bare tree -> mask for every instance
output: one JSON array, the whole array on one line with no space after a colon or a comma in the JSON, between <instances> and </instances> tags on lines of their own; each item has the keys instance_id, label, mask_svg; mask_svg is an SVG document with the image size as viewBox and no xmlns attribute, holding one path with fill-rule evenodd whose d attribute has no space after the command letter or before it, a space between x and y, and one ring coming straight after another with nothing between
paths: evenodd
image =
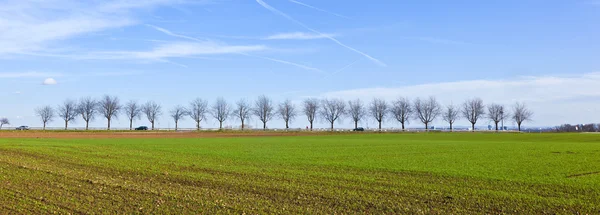
<instances>
[{"instance_id":1,"label":"bare tree","mask_svg":"<svg viewBox=\"0 0 600 215\"><path fill-rule=\"evenodd\" d=\"M178 128L178 123L186 114L187 116L187 110L182 106L178 105L171 110L170 115L173 119L175 123L175 129L177 132Z\"/></svg>"},{"instance_id":2,"label":"bare tree","mask_svg":"<svg viewBox=\"0 0 600 215\"><path fill-rule=\"evenodd\" d=\"M325 99L321 101L322 105L322 106L319 112L320 112L321 117L330 123L332 132L334 129L334 124L336 120L337 120L345 114L345 104L343 100L339 99Z\"/></svg>"},{"instance_id":3,"label":"bare tree","mask_svg":"<svg viewBox=\"0 0 600 215\"><path fill-rule=\"evenodd\" d=\"M261 122L263 122L263 129L265 129L266 131L267 126L267 122L271 120L275 114L273 105L271 99L263 95L257 99L255 103L254 114L258 117Z\"/></svg>"},{"instance_id":4,"label":"bare tree","mask_svg":"<svg viewBox=\"0 0 600 215\"><path fill-rule=\"evenodd\" d=\"M503 105L497 104L492 104L490 105L489 105L487 109L488 109L487 117L495 123L495 130L498 131L498 123L505 119L505 109Z\"/></svg>"},{"instance_id":5,"label":"bare tree","mask_svg":"<svg viewBox=\"0 0 600 215\"><path fill-rule=\"evenodd\" d=\"M78 106L78 112L86 123L85 130L89 130L89 122L94 120L96 116L98 103L93 99L89 97L85 97L80 100Z\"/></svg>"},{"instance_id":6,"label":"bare tree","mask_svg":"<svg viewBox=\"0 0 600 215\"><path fill-rule=\"evenodd\" d=\"M440 105L435 98L436 97L428 97L430 98L426 100L422 100L419 98L417 98L414 103L414 109L418 119L425 125L425 129L428 130L429 128L429 124L435 120L440 113L440 109L441 109Z\"/></svg>"},{"instance_id":7,"label":"bare tree","mask_svg":"<svg viewBox=\"0 0 600 215\"><path fill-rule=\"evenodd\" d=\"M447 122L449 123L450 129L452 132L453 130L453 125L455 121L459 118L459 109L454 106L452 104L445 107L447 108L443 111L442 115L442 119Z\"/></svg>"},{"instance_id":8,"label":"bare tree","mask_svg":"<svg viewBox=\"0 0 600 215\"><path fill-rule=\"evenodd\" d=\"M0 121L0 128L1 130L4 125L9 125L10 123L8 119L9 118L1 118Z\"/></svg>"},{"instance_id":9,"label":"bare tree","mask_svg":"<svg viewBox=\"0 0 600 215\"><path fill-rule=\"evenodd\" d=\"M513 107L513 113L512 117L515 122L516 122L518 126L518 130L521 131L521 124L525 121L529 121L533 115L533 112L527 108L525 104L517 102Z\"/></svg>"},{"instance_id":10,"label":"bare tree","mask_svg":"<svg viewBox=\"0 0 600 215\"><path fill-rule=\"evenodd\" d=\"M208 102L202 99L198 98L196 99L190 103L189 111L188 113L191 118L196 122L196 129L200 131L200 125L201 121L205 119L206 114L208 111Z\"/></svg>"},{"instance_id":11,"label":"bare tree","mask_svg":"<svg viewBox=\"0 0 600 215\"><path fill-rule=\"evenodd\" d=\"M211 113L213 117L219 121L219 129L222 129L223 122L226 121L229 116L231 112L231 108L229 104L224 98L221 97L217 99L215 103L212 107Z\"/></svg>"},{"instance_id":12,"label":"bare tree","mask_svg":"<svg viewBox=\"0 0 600 215\"><path fill-rule=\"evenodd\" d=\"M413 108L411 107L410 100L407 98L398 98L397 100L393 102L391 110L391 114L392 113L396 119L396 120L400 122L404 131L405 128L405 123L408 123L413 113Z\"/></svg>"},{"instance_id":13,"label":"bare tree","mask_svg":"<svg viewBox=\"0 0 600 215\"><path fill-rule=\"evenodd\" d=\"M68 128L68 124L70 121L74 121L78 114L79 114L78 110L77 103L71 100L65 100L62 105L59 105L57 109L59 117L64 120L65 124L65 130L69 129Z\"/></svg>"},{"instance_id":14,"label":"bare tree","mask_svg":"<svg viewBox=\"0 0 600 215\"><path fill-rule=\"evenodd\" d=\"M145 102L147 103L143 105L142 110L142 111L145 115L151 124L151 130L154 130L155 128L155 124L157 117L159 117L162 113L162 107L157 103L153 101L152 101Z\"/></svg>"},{"instance_id":15,"label":"bare tree","mask_svg":"<svg viewBox=\"0 0 600 215\"><path fill-rule=\"evenodd\" d=\"M241 99L236 102L236 106L232 113L232 115L240 119L241 123L241 131L242 129L243 131L246 126L245 122L250 119L252 111L249 103L244 99Z\"/></svg>"},{"instance_id":16,"label":"bare tree","mask_svg":"<svg viewBox=\"0 0 600 215\"><path fill-rule=\"evenodd\" d=\"M354 123L355 129L359 128L358 127L358 122L365 116L366 112L363 102L359 99L355 99L357 100L349 101L348 102L348 114L352 119Z\"/></svg>"},{"instance_id":17,"label":"bare tree","mask_svg":"<svg viewBox=\"0 0 600 215\"><path fill-rule=\"evenodd\" d=\"M116 118L118 118L118 115L122 108L120 104L120 101L118 97L106 95L98 101L98 112L107 119L107 130L110 130L111 120L111 119Z\"/></svg>"},{"instance_id":18,"label":"bare tree","mask_svg":"<svg viewBox=\"0 0 600 215\"><path fill-rule=\"evenodd\" d=\"M289 100L285 100L283 103L279 104L278 112L281 118L285 121L286 129L289 129L289 125L295 118L297 116L296 109L295 105Z\"/></svg>"},{"instance_id":19,"label":"bare tree","mask_svg":"<svg viewBox=\"0 0 600 215\"><path fill-rule=\"evenodd\" d=\"M129 120L130 124L130 130L134 129L133 128L133 123L134 119L140 119L142 114L142 106L135 101L131 100L124 106L125 113L127 116Z\"/></svg>"},{"instance_id":20,"label":"bare tree","mask_svg":"<svg viewBox=\"0 0 600 215\"><path fill-rule=\"evenodd\" d=\"M468 100L463 103L462 113L465 118L472 124L472 131L475 131L475 125L479 118L486 113L485 112L485 107L483 103L483 100L479 98L473 98L475 99Z\"/></svg>"},{"instance_id":21,"label":"bare tree","mask_svg":"<svg viewBox=\"0 0 600 215\"><path fill-rule=\"evenodd\" d=\"M54 109L50 106L45 106L43 107L37 108L35 111L37 116L40 117L40 118L43 123L43 130L45 130L47 123L51 122L53 119L55 115Z\"/></svg>"},{"instance_id":22,"label":"bare tree","mask_svg":"<svg viewBox=\"0 0 600 215\"><path fill-rule=\"evenodd\" d=\"M382 126L382 122L388 113L388 111L389 107L386 101L382 99L374 98L376 99L373 99L369 107L369 112L375 119L378 123L378 128L381 132Z\"/></svg>"},{"instance_id":23,"label":"bare tree","mask_svg":"<svg viewBox=\"0 0 600 215\"><path fill-rule=\"evenodd\" d=\"M319 101L316 99L312 99L310 98L303 101L303 111L307 118L310 124L310 128L311 132L313 128L313 123L316 118L319 105Z\"/></svg>"}]
</instances>

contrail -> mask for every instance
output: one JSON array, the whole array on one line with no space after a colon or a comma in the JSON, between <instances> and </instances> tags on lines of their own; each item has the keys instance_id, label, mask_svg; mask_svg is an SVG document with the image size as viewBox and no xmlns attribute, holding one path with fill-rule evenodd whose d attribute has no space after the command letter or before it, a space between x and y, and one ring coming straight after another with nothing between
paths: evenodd
<instances>
[{"instance_id":1,"label":"contrail","mask_svg":"<svg viewBox=\"0 0 600 215\"><path fill-rule=\"evenodd\" d=\"M336 16L347 19L351 19L351 18L346 16L335 13L322 9L316 7L300 2L293 0L289 0L290 2L298 4L309 8L313 9L330 14Z\"/></svg>"},{"instance_id":2,"label":"contrail","mask_svg":"<svg viewBox=\"0 0 600 215\"><path fill-rule=\"evenodd\" d=\"M323 73L323 71L319 69L287 61L266 57L254 55L251 55L246 53L238 52L233 52L235 53L246 56L259 58L272 61L275 62L286 64L298 67L304 69L318 72ZM196 38L178 34L172 32L166 29L157 26L146 24L146 25L155 29L156 30L164 33L171 36L176 37L192 40L200 42L207 42ZM178 64L181 66L186 66L182 64ZM168 62L171 63L178 65L177 64L172 62Z\"/></svg>"},{"instance_id":3,"label":"contrail","mask_svg":"<svg viewBox=\"0 0 600 215\"><path fill-rule=\"evenodd\" d=\"M387 66L386 64L375 58L374 58L367 54L348 46L344 44L336 39L332 37L322 33L307 26L301 22L280 11L275 8L272 7L263 1L261 0L256 0L260 5L269 10L292 21L297 24L305 28L310 31L311 31L320 35L324 35L325 37L326 38L334 42L343 47L360 54L366 57L377 64L381 66Z\"/></svg>"},{"instance_id":4,"label":"contrail","mask_svg":"<svg viewBox=\"0 0 600 215\"><path fill-rule=\"evenodd\" d=\"M326 79L335 75L341 72L355 64L361 60L362 59L359 59L347 65L336 71L335 72L328 75L322 78L322 80L326 80Z\"/></svg>"}]
</instances>

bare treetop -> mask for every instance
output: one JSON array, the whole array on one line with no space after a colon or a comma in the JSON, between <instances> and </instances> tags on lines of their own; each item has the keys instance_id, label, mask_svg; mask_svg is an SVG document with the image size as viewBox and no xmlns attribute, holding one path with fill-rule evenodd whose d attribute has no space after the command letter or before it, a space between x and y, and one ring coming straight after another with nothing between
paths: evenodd
<instances>
[{"instance_id":1,"label":"bare treetop","mask_svg":"<svg viewBox=\"0 0 600 215\"><path fill-rule=\"evenodd\" d=\"M236 102L236 107L233 112L232 115L240 119L241 123L241 129L244 130L246 126L246 121L250 119L252 110L249 103L244 99L240 99L240 100Z\"/></svg>"},{"instance_id":2,"label":"bare treetop","mask_svg":"<svg viewBox=\"0 0 600 215\"><path fill-rule=\"evenodd\" d=\"M196 99L190 103L189 107L189 111L188 113L191 118L196 122L196 129L199 130L201 121L205 119L206 115L208 112L208 103L207 101L200 98Z\"/></svg>"},{"instance_id":3,"label":"bare treetop","mask_svg":"<svg viewBox=\"0 0 600 215\"><path fill-rule=\"evenodd\" d=\"M506 115L503 105L495 104L490 104L492 105L488 105L488 110L487 117L495 123L495 129L497 132L498 128L498 123L503 120L505 119L505 115Z\"/></svg>"},{"instance_id":4,"label":"bare treetop","mask_svg":"<svg viewBox=\"0 0 600 215\"><path fill-rule=\"evenodd\" d=\"M284 121L285 123L286 129L289 129L289 123L291 123L295 118L297 114L295 105L289 100L285 100L284 102L279 105L278 112L280 116Z\"/></svg>"},{"instance_id":5,"label":"bare treetop","mask_svg":"<svg viewBox=\"0 0 600 215\"><path fill-rule=\"evenodd\" d=\"M366 112L363 102L359 99L355 99L357 100L348 101L348 114L351 118L353 120L355 129L359 128L358 127L358 122L365 116Z\"/></svg>"},{"instance_id":6,"label":"bare treetop","mask_svg":"<svg viewBox=\"0 0 600 215\"><path fill-rule=\"evenodd\" d=\"M97 109L98 104L95 100L90 97L85 97L80 100L78 106L78 111L81 116L85 122L86 124L86 130L88 130L89 126L89 122L94 120L96 116L98 107Z\"/></svg>"},{"instance_id":7,"label":"bare treetop","mask_svg":"<svg viewBox=\"0 0 600 215\"><path fill-rule=\"evenodd\" d=\"M442 119L447 122L448 122L450 126L450 130L453 130L453 125L458 118L459 118L459 114L460 112L458 108L451 104L446 107L442 114Z\"/></svg>"},{"instance_id":8,"label":"bare treetop","mask_svg":"<svg viewBox=\"0 0 600 215\"><path fill-rule=\"evenodd\" d=\"M373 99L369 107L369 112L375 119L378 123L379 127L378 127L380 131L382 128L382 122L387 114L388 114L388 105L386 101L382 99L378 99L377 98Z\"/></svg>"},{"instance_id":9,"label":"bare treetop","mask_svg":"<svg viewBox=\"0 0 600 215\"><path fill-rule=\"evenodd\" d=\"M414 112L409 99L407 98L398 98L397 100L393 102L391 110L392 115L394 116L397 121L401 123L403 131L405 128L405 123L408 123L413 113Z\"/></svg>"},{"instance_id":10,"label":"bare treetop","mask_svg":"<svg viewBox=\"0 0 600 215\"><path fill-rule=\"evenodd\" d=\"M319 105L319 100L310 98L309 99L305 99L303 102L303 108L302 110L307 118L310 124L310 129L312 132L313 126L313 122L314 122L316 118Z\"/></svg>"},{"instance_id":11,"label":"bare treetop","mask_svg":"<svg viewBox=\"0 0 600 215\"><path fill-rule=\"evenodd\" d=\"M187 110L182 106L179 105L175 107L170 111L170 115L173 119L175 123L175 130L178 130L178 123L186 114L187 116Z\"/></svg>"},{"instance_id":12,"label":"bare treetop","mask_svg":"<svg viewBox=\"0 0 600 215\"><path fill-rule=\"evenodd\" d=\"M211 113L213 117L218 120L220 125L218 129L222 129L223 122L226 121L229 116L231 112L231 107L227 101L223 98L219 97L214 104L211 109Z\"/></svg>"},{"instance_id":13,"label":"bare treetop","mask_svg":"<svg viewBox=\"0 0 600 215\"><path fill-rule=\"evenodd\" d=\"M429 124L435 120L439 114L441 110L440 105L435 98L436 97L428 97L430 98L426 100L422 100L419 98L417 98L414 103L414 109L417 116L420 121L424 124L426 129L429 129Z\"/></svg>"},{"instance_id":14,"label":"bare treetop","mask_svg":"<svg viewBox=\"0 0 600 215\"><path fill-rule=\"evenodd\" d=\"M9 125L10 123L11 122L7 119L9 118L0 118L0 129L5 125Z\"/></svg>"},{"instance_id":15,"label":"bare treetop","mask_svg":"<svg viewBox=\"0 0 600 215\"><path fill-rule=\"evenodd\" d=\"M68 127L68 123L71 121L74 121L78 114L79 114L77 106L77 103L71 100L67 100L62 103L64 104L59 105L57 110L58 112L58 116L65 121L65 131Z\"/></svg>"},{"instance_id":16,"label":"bare treetop","mask_svg":"<svg viewBox=\"0 0 600 215\"><path fill-rule=\"evenodd\" d=\"M254 114L258 117L261 122L263 122L263 129L267 128L266 123L271 120L275 114L275 111L271 99L263 95L258 98L255 103Z\"/></svg>"},{"instance_id":17,"label":"bare treetop","mask_svg":"<svg viewBox=\"0 0 600 215\"><path fill-rule=\"evenodd\" d=\"M517 102L513 107L513 113L512 117L515 122L516 122L518 126L518 130L521 131L521 124L526 121L530 121L532 116L533 116L533 112L527 108L525 104Z\"/></svg>"},{"instance_id":18,"label":"bare treetop","mask_svg":"<svg viewBox=\"0 0 600 215\"><path fill-rule=\"evenodd\" d=\"M45 130L47 123L51 122L53 119L55 115L54 113L54 109L50 106L46 106L38 108L35 111L37 116L40 117L40 118L43 123L43 130Z\"/></svg>"},{"instance_id":19,"label":"bare treetop","mask_svg":"<svg viewBox=\"0 0 600 215\"><path fill-rule=\"evenodd\" d=\"M120 101L118 97L114 96L104 95L98 102L98 110L100 114L104 116L107 120L108 125L106 129L110 130L111 120L113 118L118 118L118 115L122 108L121 104L120 106Z\"/></svg>"},{"instance_id":20,"label":"bare treetop","mask_svg":"<svg viewBox=\"0 0 600 215\"><path fill-rule=\"evenodd\" d=\"M325 120L330 123L331 127L332 132L333 130L335 121L337 120L344 115L346 110L344 101L340 99L325 99L320 103L322 103L320 111L320 116Z\"/></svg>"},{"instance_id":21,"label":"bare treetop","mask_svg":"<svg viewBox=\"0 0 600 215\"><path fill-rule=\"evenodd\" d=\"M162 114L162 106L157 103L153 101L148 101L142 108L142 112L144 113L148 120L151 124L151 129L154 130L155 126L156 119Z\"/></svg>"},{"instance_id":22,"label":"bare treetop","mask_svg":"<svg viewBox=\"0 0 600 215\"><path fill-rule=\"evenodd\" d=\"M134 100L130 100L124 107L125 115L126 113L128 120L129 118L130 126L130 131L133 127L133 120L136 119L140 119L142 114L142 106L135 101Z\"/></svg>"},{"instance_id":23,"label":"bare treetop","mask_svg":"<svg viewBox=\"0 0 600 215\"><path fill-rule=\"evenodd\" d=\"M463 103L462 113L464 118L466 118L472 125L472 129L474 132L475 128L475 125L478 120L481 116L485 114L485 107L483 103L483 100L479 98L473 98L475 99L468 100Z\"/></svg>"}]
</instances>

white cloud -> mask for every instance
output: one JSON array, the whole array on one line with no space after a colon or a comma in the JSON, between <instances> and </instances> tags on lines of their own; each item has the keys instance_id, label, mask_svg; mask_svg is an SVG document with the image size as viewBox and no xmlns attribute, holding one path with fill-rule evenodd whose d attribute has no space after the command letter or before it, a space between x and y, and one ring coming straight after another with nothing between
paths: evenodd
<instances>
[{"instance_id":1,"label":"white cloud","mask_svg":"<svg viewBox=\"0 0 600 215\"><path fill-rule=\"evenodd\" d=\"M509 80L473 80L450 82L422 84L398 87L383 87L354 89L323 93L320 97L342 98L347 99L360 98L368 101L376 97L391 101L401 96L410 98L434 96L444 105L461 103L465 100L474 97L480 97L487 103L496 103L511 105L518 101L527 103L535 113L533 125L554 125L564 123L586 123L600 121L600 119L590 118L590 115L596 116L600 109L600 91L597 90L600 85L600 72L596 73L588 73L575 76L552 76L526 77Z\"/></svg>"},{"instance_id":2,"label":"white cloud","mask_svg":"<svg viewBox=\"0 0 600 215\"><path fill-rule=\"evenodd\" d=\"M62 75L58 73L53 73L39 72L32 71L28 72L0 72L0 78L35 78L53 76L58 76Z\"/></svg>"},{"instance_id":3,"label":"white cloud","mask_svg":"<svg viewBox=\"0 0 600 215\"><path fill-rule=\"evenodd\" d=\"M136 1L124 0L100 1L51 0L47 1L27 0L9 0L1 3L0 14L0 56L15 54L26 54L51 51L55 47L66 47L58 46L60 41L91 33L137 24L136 18L131 13L134 9L151 7L159 5L183 3L185 1L167 0L158 0Z\"/></svg>"},{"instance_id":4,"label":"white cloud","mask_svg":"<svg viewBox=\"0 0 600 215\"><path fill-rule=\"evenodd\" d=\"M271 35L263 39L270 40L305 40L318 39L322 39L336 36L333 34L319 34L300 32L295 32L291 33L281 33L273 35Z\"/></svg>"},{"instance_id":5,"label":"white cloud","mask_svg":"<svg viewBox=\"0 0 600 215\"><path fill-rule=\"evenodd\" d=\"M57 83L57 81L55 79L51 78L46 78L43 82L42 84L45 85L56 85Z\"/></svg>"},{"instance_id":6,"label":"white cloud","mask_svg":"<svg viewBox=\"0 0 600 215\"><path fill-rule=\"evenodd\" d=\"M208 55L229 54L243 52L253 52L266 50L267 47L260 45L241 46L229 45L212 42L174 42L172 43L162 44L149 51L127 51L105 52L92 53L90 56L81 56L82 59L141 59L156 60L166 58L170 58L185 57L201 55Z\"/></svg>"}]
</instances>

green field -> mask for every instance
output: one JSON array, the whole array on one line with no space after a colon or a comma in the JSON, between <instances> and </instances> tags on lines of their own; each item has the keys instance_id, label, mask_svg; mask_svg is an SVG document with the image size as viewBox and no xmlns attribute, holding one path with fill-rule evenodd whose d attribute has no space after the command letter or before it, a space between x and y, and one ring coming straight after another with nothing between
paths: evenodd
<instances>
[{"instance_id":1,"label":"green field","mask_svg":"<svg viewBox=\"0 0 600 215\"><path fill-rule=\"evenodd\" d=\"M312 213L327 214L340 213L413 214L417 213L462 214L501 213L518 214L547 213L570 214L579 213L600 214L600 134L507 134L485 133L408 133L401 134L330 135L326 136L162 139L0 139L0 214L15 213L128 213L251 213Z\"/></svg>"}]
</instances>

